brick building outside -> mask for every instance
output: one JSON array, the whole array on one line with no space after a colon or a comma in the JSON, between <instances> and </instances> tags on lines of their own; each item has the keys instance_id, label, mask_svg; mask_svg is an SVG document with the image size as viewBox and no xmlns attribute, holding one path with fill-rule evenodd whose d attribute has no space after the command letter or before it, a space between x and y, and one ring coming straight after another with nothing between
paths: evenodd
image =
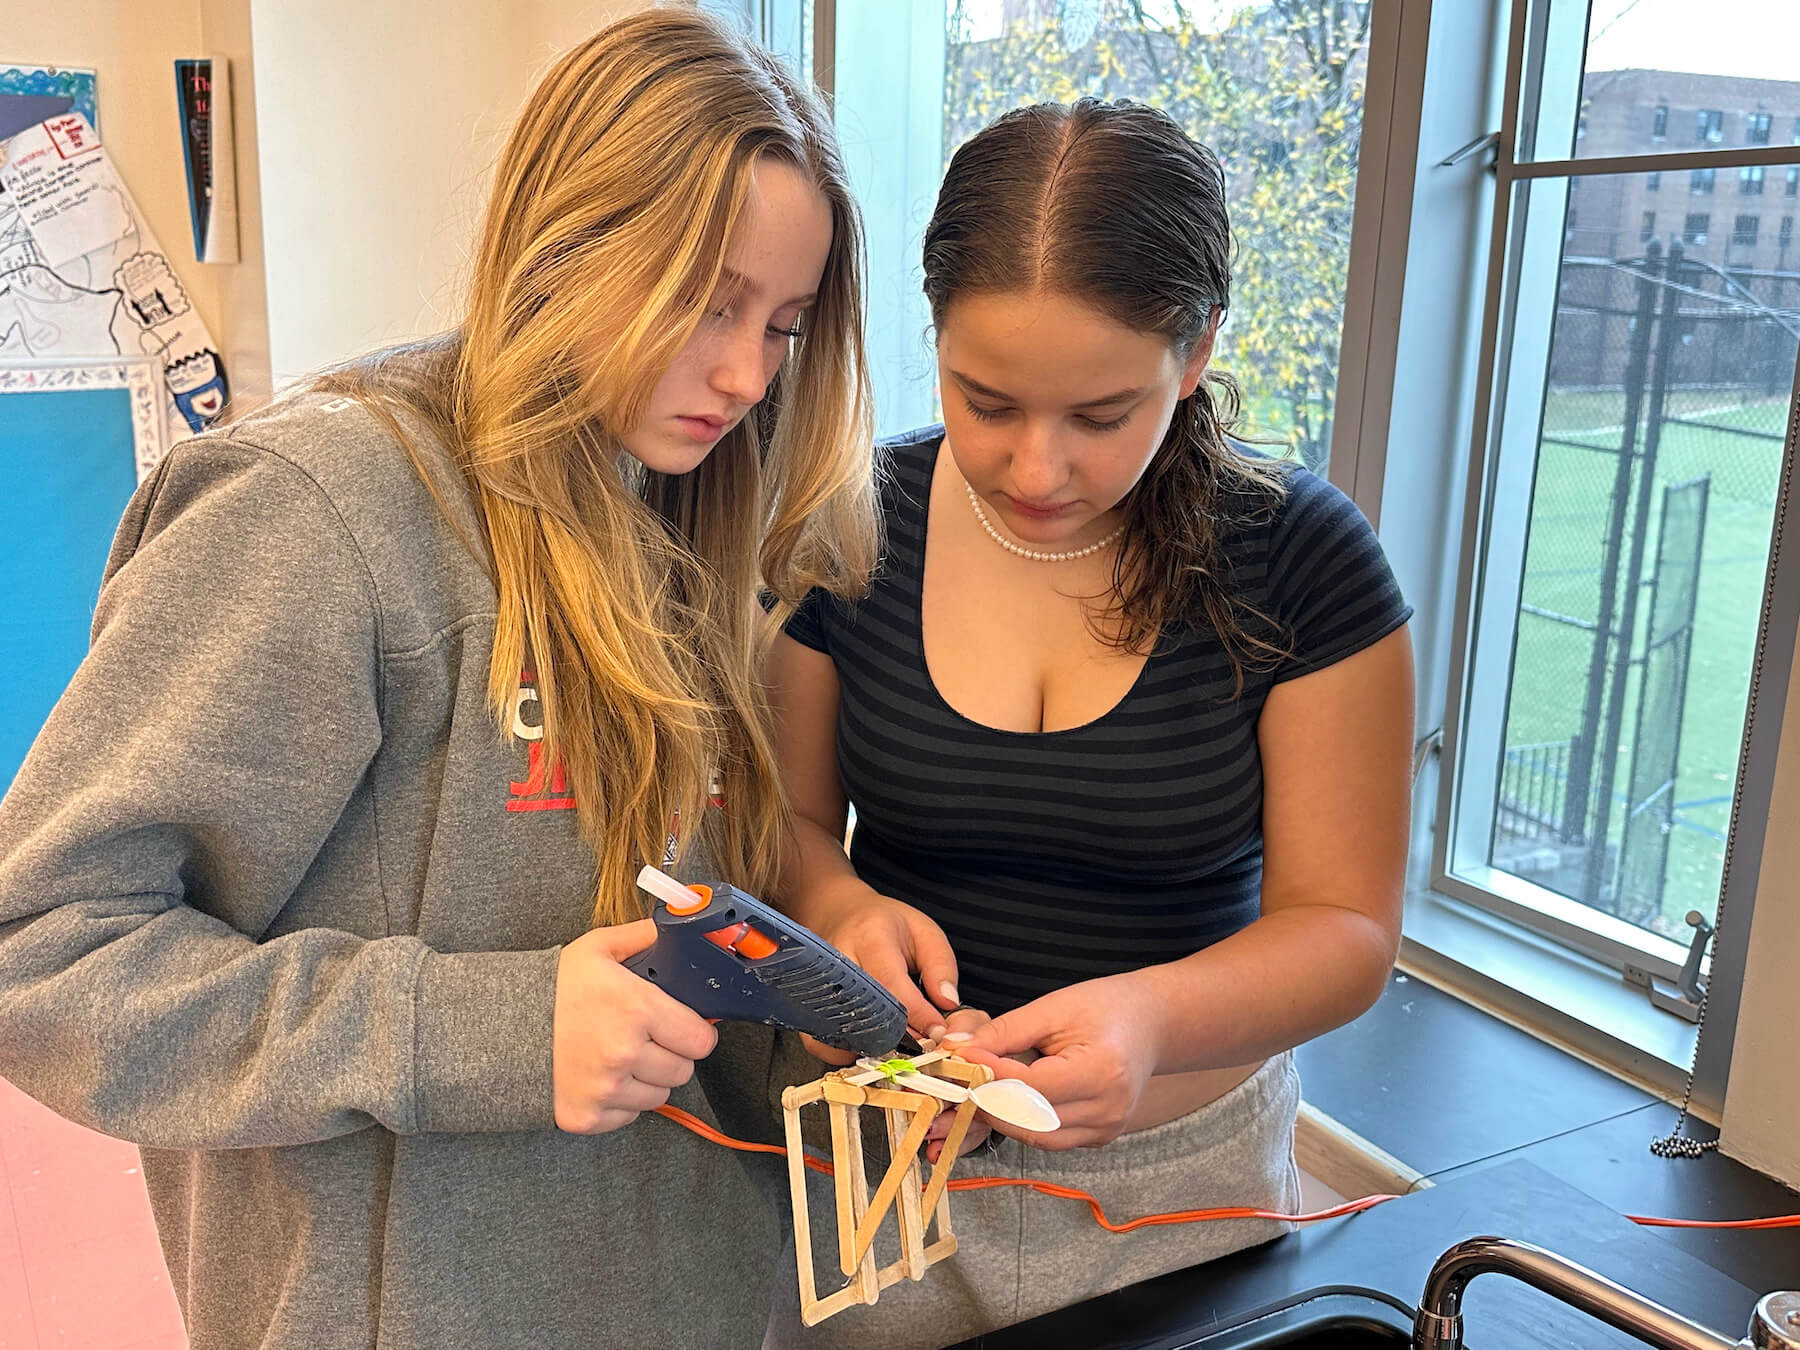
<instances>
[{"instance_id":1,"label":"brick building outside","mask_svg":"<svg viewBox=\"0 0 1800 1350\"><path fill-rule=\"evenodd\" d=\"M1639 69L1590 73L1584 83L1582 120L1575 153L1583 159L1749 146L1796 146L1795 165L1614 175L1573 179L1565 232L1568 255L1619 259L1641 256L1648 241L1681 239L1687 256L1727 268L1787 272L1800 269L1800 240L1794 235L1800 211L1800 81L1782 81Z\"/></svg>"}]
</instances>

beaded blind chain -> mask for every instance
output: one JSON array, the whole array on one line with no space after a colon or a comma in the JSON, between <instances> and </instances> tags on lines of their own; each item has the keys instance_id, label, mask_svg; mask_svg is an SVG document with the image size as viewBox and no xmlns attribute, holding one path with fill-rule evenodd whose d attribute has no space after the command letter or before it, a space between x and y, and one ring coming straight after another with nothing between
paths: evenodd
<instances>
[{"instance_id":1,"label":"beaded blind chain","mask_svg":"<svg viewBox=\"0 0 1800 1350\"><path fill-rule=\"evenodd\" d=\"M1045 551L1028 548L1013 542L1000 533L990 521L972 487L965 485L969 501L976 517L988 535L1005 549L1016 555L1040 562L1057 562L1070 561L1093 554L1115 542L1124 531L1123 522L1102 539L1081 549L1058 552Z\"/></svg>"}]
</instances>

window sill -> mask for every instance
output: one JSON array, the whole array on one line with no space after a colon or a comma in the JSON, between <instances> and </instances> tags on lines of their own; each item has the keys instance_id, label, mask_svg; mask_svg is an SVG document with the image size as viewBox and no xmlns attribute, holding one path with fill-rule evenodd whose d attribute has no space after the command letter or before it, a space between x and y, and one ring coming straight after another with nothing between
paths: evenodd
<instances>
[{"instance_id":1,"label":"window sill","mask_svg":"<svg viewBox=\"0 0 1800 1350\"><path fill-rule=\"evenodd\" d=\"M1399 968L1657 1096L1680 1098L1696 1044L1696 1027L1652 1006L1643 989L1626 984L1616 970L1542 939L1524 929L1434 891L1415 889L1407 897ZM1695 1114L1716 1123L1716 1114L1697 1102Z\"/></svg>"}]
</instances>

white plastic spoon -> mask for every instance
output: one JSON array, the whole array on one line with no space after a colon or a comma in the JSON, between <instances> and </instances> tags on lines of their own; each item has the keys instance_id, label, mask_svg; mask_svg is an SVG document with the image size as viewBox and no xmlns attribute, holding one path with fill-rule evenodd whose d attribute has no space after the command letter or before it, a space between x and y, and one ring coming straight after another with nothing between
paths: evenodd
<instances>
[{"instance_id":1,"label":"white plastic spoon","mask_svg":"<svg viewBox=\"0 0 1800 1350\"><path fill-rule=\"evenodd\" d=\"M1019 1079L997 1078L973 1088L929 1075L901 1071L893 1080L898 1084L951 1103L971 1098L977 1107L996 1120L1036 1133L1046 1133L1060 1128L1060 1119L1052 1104L1033 1087ZM855 1076L849 1081L861 1085L884 1075L876 1061L861 1061L866 1072ZM922 1055L913 1058L915 1065L928 1057Z\"/></svg>"}]
</instances>

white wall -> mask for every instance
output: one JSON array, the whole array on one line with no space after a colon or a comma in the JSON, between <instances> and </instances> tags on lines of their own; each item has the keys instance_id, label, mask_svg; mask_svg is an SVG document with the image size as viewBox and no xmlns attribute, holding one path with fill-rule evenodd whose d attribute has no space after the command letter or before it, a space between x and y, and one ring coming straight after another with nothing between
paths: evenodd
<instances>
[{"instance_id":1,"label":"white wall","mask_svg":"<svg viewBox=\"0 0 1800 1350\"><path fill-rule=\"evenodd\" d=\"M1800 820L1800 652L1797 648L1795 670L1785 706L1769 812L1771 826L1765 838L1722 1125L1721 1150L1789 1185L1800 1188L1800 1052L1796 1048L1796 990L1800 988L1800 831L1782 826Z\"/></svg>"},{"instance_id":2,"label":"white wall","mask_svg":"<svg viewBox=\"0 0 1800 1350\"><path fill-rule=\"evenodd\" d=\"M250 0L254 45L271 365L277 385L363 350L440 331L456 322L467 254L482 210L493 158L534 79L562 49L645 0L311 0Z\"/></svg>"}]
</instances>

